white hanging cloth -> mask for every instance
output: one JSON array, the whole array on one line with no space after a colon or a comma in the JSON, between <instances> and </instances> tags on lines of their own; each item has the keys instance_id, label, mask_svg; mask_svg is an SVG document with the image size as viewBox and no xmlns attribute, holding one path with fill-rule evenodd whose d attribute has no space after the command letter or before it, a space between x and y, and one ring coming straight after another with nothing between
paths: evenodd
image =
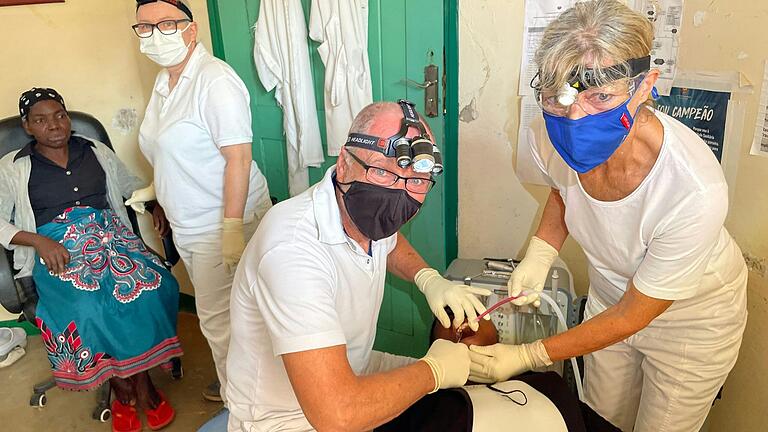
<instances>
[{"instance_id":1,"label":"white hanging cloth","mask_svg":"<svg viewBox=\"0 0 768 432\"><path fill-rule=\"evenodd\" d=\"M318 51L325 66L325 108L328 156L337 156L341 147L346 141L350 126L355 116L366 106L372 102L372 89L368 50L368 0L312 0L309 28L310 37L321 44Z\"/></svg>"},{"instance_id":2,"label":"white hanging cloth","mask_svg":"<svg viewBox=\"0 0 768 432\"><path fill-rule=\"evenodd\" d=\"M275 97L284 114L283 122L287 151L289 189L292 197L308 189L309 183L307 167L319 167L324 161L311 72L306 23L300 0L262 0L255 29L254 59L259 78L267 91L276 88ZM254 135L258 137L258 131L254 131Z\"/></svg>"}]
</instances>

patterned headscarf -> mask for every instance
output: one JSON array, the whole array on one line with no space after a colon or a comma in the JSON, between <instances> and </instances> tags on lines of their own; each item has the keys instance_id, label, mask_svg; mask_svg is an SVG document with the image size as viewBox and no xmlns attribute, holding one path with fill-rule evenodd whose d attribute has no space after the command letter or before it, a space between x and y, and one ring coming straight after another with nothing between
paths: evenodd
<instances>
[{"instance_id":1,"label":"patterned headscarf","mask_svg":"<svg viewBox=\"0 0 768 432\"><path fill-rule=\"evenodd\" d=\"M136 0L136 9L143 5L160 1L170 4L174 6L183 12L188 16L191 21L193 21L193 17L191 9L188 5L186 1L182 0Z\"/></svg>"},{"instance_id":2,"label":"patterned headscarf","mask_svg":"<svg viewBox=\"0 0 768 432\"><path fill-rule=\"evenodd\" d=\"M26 119L32 107L39 102L47 100L53 100L60 103L66 111L66 106L63 97L55 90L51 88L33 88L21 94L19 102L19 111L22 121Z\"/></svg>"}]
</instances>

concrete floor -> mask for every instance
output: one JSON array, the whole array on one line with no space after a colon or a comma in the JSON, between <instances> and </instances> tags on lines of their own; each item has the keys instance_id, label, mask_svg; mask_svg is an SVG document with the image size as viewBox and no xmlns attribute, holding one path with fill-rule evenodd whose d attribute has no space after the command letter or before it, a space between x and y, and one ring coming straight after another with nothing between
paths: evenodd
<instances>
[{"instance_id":1,"label":"concrete floor","mask_svg":"<svg viewBox=\"0 0 768 432\"><path fill-rule=\"evenodd\" d=\"M47 392L48 404L43 408L31 408L29 402L33 385L50 377L50 368L40 336L29 337L26 355L12 366L0 370L0 430L19 432L52 432L111 431L110 423L100 423L91 418L97 396L97 392L71 392L54 388ZM202 390L215 379L215 373L208 345L200 331L196 316L188 313L179 313L179 334L185 354L182 358L184 377L178 381L173 380L169 373L159 370L152 371L153 380L159 389L163 390L177 413L174 422L162 431L193 432L221 408L221 403L206 402L201 395ZM144 430L150 430L145 424Z\"/></svg>"}]
</instances>

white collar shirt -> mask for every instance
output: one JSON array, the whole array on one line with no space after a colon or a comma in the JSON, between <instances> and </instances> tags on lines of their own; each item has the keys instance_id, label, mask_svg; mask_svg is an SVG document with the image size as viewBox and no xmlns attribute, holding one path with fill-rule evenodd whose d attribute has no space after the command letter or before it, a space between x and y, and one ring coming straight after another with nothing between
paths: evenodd
<instances>
[{"instance_id":1,"label":"white collar shirt","mask_svg":"<svg viewBox=\"0 0 768 432\"><path fill-rule=\"evenodd\" d=\"M280 356L284 354L341 345L345 345L350 366L358 374L364 373L371 357L378 316L383 297L388 255L396 246L396 235L372 243L369 254L346 235L342 225L332 177L336 166L329 169L321 182L299 195L277 205L265 216L245 252L233 282L231 308L232 332L227 367L229 377L227 391L230 413L230 430L311 430L294 393Z\"/></svg>"}]
</instances>

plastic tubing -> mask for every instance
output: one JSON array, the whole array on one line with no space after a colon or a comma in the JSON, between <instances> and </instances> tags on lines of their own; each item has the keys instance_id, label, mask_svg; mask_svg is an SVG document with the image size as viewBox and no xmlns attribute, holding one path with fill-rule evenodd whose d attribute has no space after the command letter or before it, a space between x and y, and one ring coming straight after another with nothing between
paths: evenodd
<instances>
[{"instance_id":1,"label":"plastic tubing","mask_svg":"<svg viewBox=\"0 0 768 432\"><path fill-rule=\"evenodd\" d=\"M553 298L544 292L540 292L539 295L541 299L548 303L555 312L556 316L567 330L568 325L559 306ZM584 401L583 389L581 376L576 359L577 358L573 357L570 359L573 370L576 383L577 391L580 400Z\"/></svg>"},{"instance_id":2,"label":"plastic tubing","mask_svg":"<svg viewBox=\"0 0 768 432\"><path fill-rule=\"evenodd\" d=\"M568 325L562 312L559 306L551 296L543 292L539 292L539 298L546 302L555 313L558 319L567 330ZM576 382L577 392L580 400L584 400L582 381L576 358L573 357L570 359ZM501 300L490 307L484 312L477 316L477 320L481 319L485 316L497 309L503 305L523 296L529 294L524 292L515 297L507 297Z\"/></svg>"}]
</instances>

